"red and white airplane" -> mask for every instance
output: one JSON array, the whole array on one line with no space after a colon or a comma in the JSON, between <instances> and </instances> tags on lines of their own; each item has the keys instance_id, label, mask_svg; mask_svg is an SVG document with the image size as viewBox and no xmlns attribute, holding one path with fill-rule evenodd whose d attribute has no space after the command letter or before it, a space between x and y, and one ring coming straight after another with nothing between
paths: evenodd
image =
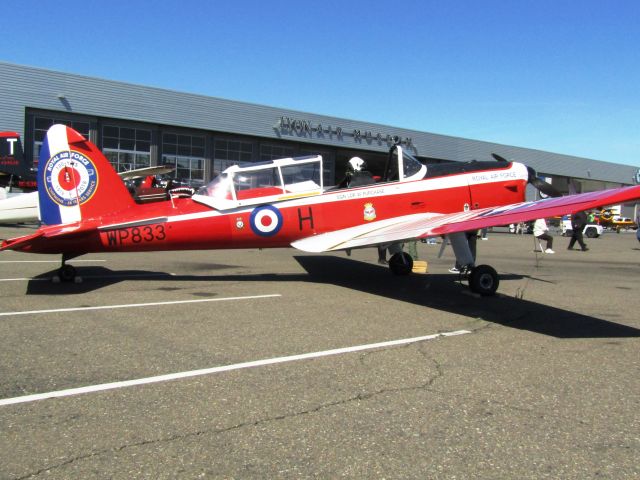
<instances>
[{"instance_id":1,"label":"red and white airplane","mask_svg":"<svg viewBox=\"0 0 640 480\"><path fill-rule=\"evenodd\" d=\"M458 263L467 267L465 272L472 290L483 295L495 294L499 280L496 270L487 265L476 266L465 231L559 215L640 198L640 185L524 203L526 183L545 188L532 169L515 162L477 162L424 165L398 144L391 149L383 177L377 181L361 172L340 185L327 187L323 183L323 165L321 155L289 158L229 168L192 196L144 204L136 204L118 175L95 145L71 128L55 124L48 132L42 147L38 175L40 217L44 225L31 235L5 240L0 248L35 253L62 254L61 279L73 280L77 272L66 260L91 252L116 252L248 248L293 247L308 252L324 252L378 246L396 247L408 240L445 235L449 237ZM409 255L397 248L389 263L393 273L404 274L411 272L412 261Z\"/></svg>"}]
</instances>

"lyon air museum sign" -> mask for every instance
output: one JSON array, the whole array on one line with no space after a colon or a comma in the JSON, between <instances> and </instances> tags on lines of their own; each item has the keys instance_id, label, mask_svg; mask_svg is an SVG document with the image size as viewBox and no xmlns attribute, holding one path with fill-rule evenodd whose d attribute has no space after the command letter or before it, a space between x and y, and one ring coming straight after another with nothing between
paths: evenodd
<instances>
[{"instance_id":1,"label":"lyon air museum sign","mask_svg":"<svg viewBox=\"0 0 640 480\"><path fill-rule=\"evenodd\" d=\"M353 138L354 142L359 143L376 144L380 146L385 145L390 146L399 143L408 147L414 149L413 143L411 137L404 137L376 131L359 129L346 129L340 126L336 126L328 124L316 123L306 120L293 118L286 116L281 116L273 127L279 135L289 135L293 136L333 140L334 139L339 141L347 137Z\"/></svg>"}]
</instances>

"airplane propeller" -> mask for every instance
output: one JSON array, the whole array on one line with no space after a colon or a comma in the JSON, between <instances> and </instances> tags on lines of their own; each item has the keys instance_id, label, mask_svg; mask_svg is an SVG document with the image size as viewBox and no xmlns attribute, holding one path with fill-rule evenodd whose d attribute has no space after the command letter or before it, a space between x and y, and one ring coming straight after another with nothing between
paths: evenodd
<instances>
[{"instance_id":1,"label":"airplane propeller","mask_svg":"<svg viewBox=\"0 0 640 480\"><path fill-rule=\"evenodd\" d=\"M544 181L538 177L536 171L532 167L526 166L528 173L528 182L537 189L544 195L548 197L560 197L563 195L558 190L549 183ZM493 158L499 162L504 162L508 163L510 162L498 154L492 153Z\"/></svg>"},{"instance_id":2,"label":"airplane propeller","mask_svg":"<svg viewBox=\"0 0 640 480\"><path fill-rule=\"evenodd\" d=\"M499 162L502 162L509 163L509 161L503 157L495 153L492 153L493 158Z\"/></svg>"}]
</instances>

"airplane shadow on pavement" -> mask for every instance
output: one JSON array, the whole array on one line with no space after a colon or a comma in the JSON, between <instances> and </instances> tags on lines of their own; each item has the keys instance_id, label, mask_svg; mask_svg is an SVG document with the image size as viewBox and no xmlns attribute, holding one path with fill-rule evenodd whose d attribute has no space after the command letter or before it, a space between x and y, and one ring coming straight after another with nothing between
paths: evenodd
<instances>
[{"instance_id":1,"label":"airplane shadow on pavement","mask_svg":"<svg viewBox=\"0 0 640 480\"><path fill-rule=\"evenodd\" d=\"M333 285L473 318L480 318L486 321L559 338L640 338L640 329L543 304L499 294L492 297L481 297L469 293L467 286L457 281L457 276L450 274L438 274L397 276L390 273L386 267L342 257L324 255L312 256L302 255L293 257L307 273L271 274L249 274L237 273L227 274L223 272L235 266L209 265L206 271L219 270L220 274L180 275L149 271L113 271L104 267L83 267L78 270L83 279L83 283L51 283L52 272L43 274L29 282L26 294L31 295L71 295L85 293L125 281L167 281L173 284L159 289L166 290L180 290L180 281L225 282L229 281L260 282L309 282ZM519 275L501 275L501 281L525 278Z\"/></svg>"},{"instance_id":2,"label":"airplane shadow on pavement","mask_svg":"<svg viewBox=\"0 0 640 480\"><path fill-rule=\"evenodd\" d=\"M300 256L295 258L315 282L332 284L402 301L408 302L434 309L471 317L506 326L560 338L631 338L640 337L640 330L632 327L550 306L500 294L492 297L482 297L470 294L466 284L458 283L456 275L445 274L412 275L404 277L395 276L375 265L338 257L316 256ZM501 275L501 280L526 278L519 275Z\"/></svg>"}]
</instances>

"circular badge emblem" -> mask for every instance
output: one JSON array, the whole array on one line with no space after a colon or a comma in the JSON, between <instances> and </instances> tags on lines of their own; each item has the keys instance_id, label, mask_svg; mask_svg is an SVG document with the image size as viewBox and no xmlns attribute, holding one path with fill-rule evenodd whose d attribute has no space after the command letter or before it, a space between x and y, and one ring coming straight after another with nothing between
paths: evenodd
<instances>
[{"instance_id":1,"label":"circular badge emblem","mask_svg":"<svg viewBox=\"0 0 640 480\"><path fill-rule=\"evenodd\" d=\"M281 228L283 223L283 219L282 215L278 209L270 205L266 205L254 209L250 217L250 224L251 228L256 235L267 237L277 234Z\"/></svg>"},{"instance_id":2,"label":"circular badge emblem","mask_svg":"<svg viewBox=\"0 0 640 480\"><path fill-rule=\"evenodd\" d=\"M44 169L44 184L49 197L56 203L63 206L72 206L78 203L83 204L91 198L97 189L98 177L96 169L91 160L81 153L74 151L65 151L55 155L48 160Z\"/></svg>"}]
</instances>

